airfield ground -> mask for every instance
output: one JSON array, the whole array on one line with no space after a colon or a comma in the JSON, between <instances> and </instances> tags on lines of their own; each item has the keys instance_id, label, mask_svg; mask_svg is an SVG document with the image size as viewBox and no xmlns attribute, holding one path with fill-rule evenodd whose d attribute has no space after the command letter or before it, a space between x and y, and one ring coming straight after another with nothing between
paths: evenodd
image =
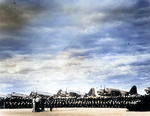
<instances>
[{"instance_id":1,"label":"airfield ground","mask_svg":"<svg viewBox=\"0 0 150 116\"><path fill-rule=\"evenodd\" d=\"M53 111L49 111L49 109L45 109L45 111L43 112L32 112L32 109L0 109L0 116L150 116L150 111L142 112L128 111L127 109L123 108L58 108L54 108Z\"/></svg>"}]
</instances>

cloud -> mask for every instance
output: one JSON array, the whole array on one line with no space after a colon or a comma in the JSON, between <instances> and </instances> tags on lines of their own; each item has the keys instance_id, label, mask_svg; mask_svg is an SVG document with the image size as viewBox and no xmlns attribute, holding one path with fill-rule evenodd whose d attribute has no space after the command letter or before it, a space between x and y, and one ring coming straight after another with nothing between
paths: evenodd
<instances>
[{"instance_id":1,"label":"cloud","mask_svg":"<svg viewBox=\"0 0 150 116\"><path fill-rule=\"evenodd\" d=\"M83 83L87 88L98 86L101 84L116 88L120 87L120 89L129 89L134 83L143 89L145 87L144 83L148 86L149 72L148 74L149 60L149 33L149 1L142 1L138 0L132 1L110 1L112 0L100 1L96 0L92 1L56 1L52 0L36 1L32 0L22 1L17 0L13 1L13 2L9 0L1 2L0 9L1 9L0 13L2 16L0 19L0 29L1 33L0 38L0 76L1 80L0 83L3 84L3 91L22 91L26 92L32 90L43 90L50 92L61 88L65 89L67 85L71 88L78 89L82 88Z\"/></svg>"},{"instance_id":2,"label":"cloud","mask_svg":"<svg viewBox=\"0 0 150 116\"><path fill-rule=\"evenodd\" d=\"M39 3L41 2L37 1L34 1L34 4L31 4L31 0L29 3L29 1L23 2L17 1L15 2L8 0L4 1L3 1L0 6L1 12L0 11L1 16L0 20L1 24L0 22L1 28L2 30L6 30L7 31L11 29L18 29L24 25L25 25L27 21L33 18L45 8ZM27 3L29 4L26 4Z\"/></svg>"},{"instance_id":3,"label":"cloud","mask_svg":"<svg viewBox=\"0 0 150 116\"><path fill-rule=\"evenodd\" d=\"M96 24L106 23L115 21L119 21L124 22L122 21L130 22L130 19L136 20L140 18L147 17L149 12L148 11L149 6L148 8L149 1L142 1L142 2L138 0L134 1L111 1L109 0L105 1L101 1L101 4L97 4L97 1L95 0L96 1L88 2L82 1L75 4L74 3L70 4L66 4L64 7L64 12L74 18L73 21L82 22L78 24L87 24L87 26L91 25ZM106 7L109 5L111 7ZM141 11L145 11L143 12L141 14ZM80 17L80 20L77 19ZM82 5L85 4L84 6ZM97 25L93 25L95 26Z\"/></svg>"},{"instance_id":4,"label":"cloud","mask_svg":"<svg viewBox=\"0 0 150 116\"><path fill-rule=\"evenodd\" d=\"M0 59L5 59L14 57L12 56L14 55L10 52L5 52L3 53L4 52L0 53Z\"/></svg>"}]
</instances>

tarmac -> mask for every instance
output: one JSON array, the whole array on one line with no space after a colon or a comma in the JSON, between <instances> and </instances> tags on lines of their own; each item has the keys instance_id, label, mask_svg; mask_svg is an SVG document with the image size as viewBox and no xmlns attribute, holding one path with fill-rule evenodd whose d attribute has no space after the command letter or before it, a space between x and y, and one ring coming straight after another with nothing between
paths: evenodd
<instances>
[{"instance_id":1,"label":"tarmac","mask_svg":"<svg viewBox=\"0 0 150 116\"><path fill-rule=\"evenodd\" d=\"M150 116L150 111L145 111L141 112L137 111L129 111L125 108L53 108L53 111L49 111L51 110L47 108L46 107L44 112L32 112L32 109L0 109L0 116Z\"/></svg>"}]
</instances>

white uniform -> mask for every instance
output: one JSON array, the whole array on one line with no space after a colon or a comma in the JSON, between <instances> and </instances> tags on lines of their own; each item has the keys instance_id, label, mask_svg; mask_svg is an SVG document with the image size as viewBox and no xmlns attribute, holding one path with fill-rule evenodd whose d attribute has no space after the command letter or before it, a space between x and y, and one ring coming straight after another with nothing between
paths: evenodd
<instances>
[{"instance_id":1,"label":"white uniform","mask_svg":"<svg viewBox=\"0 0 150 116\"><path fill-rule=\"evenodd\" d=\"M32 112L35 112L35 98L33 98L32 103L33 103L33 107Z\"/></svg>"}]
</instances>

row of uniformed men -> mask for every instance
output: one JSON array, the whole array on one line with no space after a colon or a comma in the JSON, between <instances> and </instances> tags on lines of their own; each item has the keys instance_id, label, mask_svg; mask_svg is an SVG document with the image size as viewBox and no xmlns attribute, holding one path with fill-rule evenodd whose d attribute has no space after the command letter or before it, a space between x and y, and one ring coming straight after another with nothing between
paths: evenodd
<instances>
[{"instance_id":1,"label":"row of uniformed men","mask_svg":"<svg viewBox=\"0 0 150 116\"><path fill-rule=\"evenodd\" d=\"M31 108L32 106L32 98L28 98L14 97L9 97L11 98L7 98L4 100L4 104L5 108Z\"/></svg>"},{"instance_id":2,"label":"row of uniformed men","mask_svg":"<svg viewBox=\"0 0 150 116\"><path fill-rule=\"evenodd\" d=\"M133 100L133 98L129 100L130 99L123 99L125 100L109 98L108 99L92 98L56 98L52 100L47 100L46 105L47 107L51 106L52 107L123 107L121 108L125 107L131 103L136 102L140 99L135 98L137 99L134 98Z\"/></svg>"},{"instance_id":3,"label":"row of uniformed men","mask_svg":"<svg viewBox=\"0 0 150 116\"><path fill-rule=\"evenodd\" d=\"M141 99L145 99L144 97L140 98L136 97L123 98L119 97L121 98L51 98L45 99L41 97L38 96L38 97L22 99L23 98L7 98L3 101L5 105L5 108L30 108L34 106L32 105L35 105L35 109L37 109L37 111L43 110L43 107L48 107L46 108L55 107L125 107L130 104L136 102Z\"/></svg>"}]
</instances>

